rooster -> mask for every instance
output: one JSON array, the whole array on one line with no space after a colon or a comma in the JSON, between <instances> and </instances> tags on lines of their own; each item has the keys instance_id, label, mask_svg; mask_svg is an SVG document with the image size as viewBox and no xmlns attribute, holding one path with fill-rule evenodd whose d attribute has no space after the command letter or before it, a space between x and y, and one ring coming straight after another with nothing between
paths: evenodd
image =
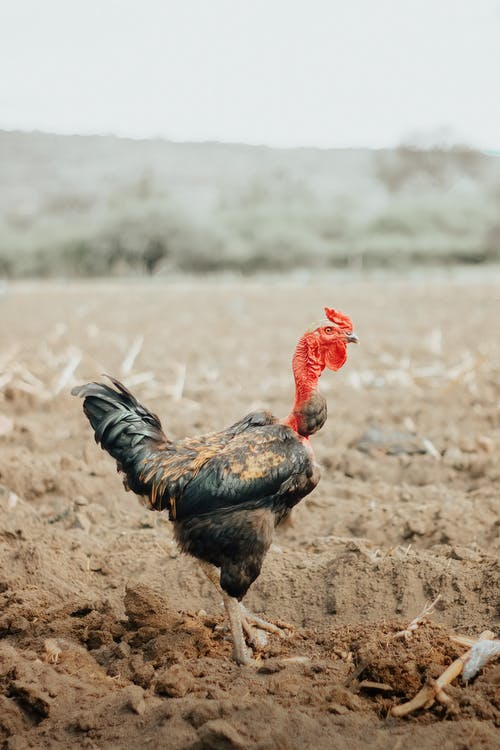
<instances>
[{"instance_id":1,"label":"rooster","mask_svg":"<svg viewBox=\"0 0 500 750\"><path fill-rule=\"evenodd\" d=\"M94 382L74 388L72 394L84 398L83 409L95 433L95 439L117 462L118 471L124 473L124 487L145 498L150 510L168 511L176 540L182 551L198 558L204 571L221 593L231 630L234 660L240 665L252 662L243 634L254 647L259 647L265 631L281 634L278 627L248 612L241 600L259 575L263 561L272 541L274 528L288 516L292 508L316 487L320 475L309 440L325 423L327 416L326 401L317 388L319 378L324 369L337 370L346 362L348 342L358 342L349 316L325 307L326 320L306 332L298 341L292 364L295 386L295 400L290 414L281 421L267 411L252 412L225 430L183 440L171 440L164 433L159 418L139 403L129 390L116 379L110 378L114 387Z\"/></svg>"}]
</instances>

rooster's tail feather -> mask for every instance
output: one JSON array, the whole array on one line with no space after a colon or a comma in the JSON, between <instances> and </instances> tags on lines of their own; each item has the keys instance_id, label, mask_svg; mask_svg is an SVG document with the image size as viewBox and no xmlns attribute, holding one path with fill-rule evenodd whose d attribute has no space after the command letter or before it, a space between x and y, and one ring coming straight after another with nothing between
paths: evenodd
<instances>
[{"instance_id":1,"label":"rooster's tail feather","mask_svg":"<svg viewBox=\"0 0 500 750\"><path fill-rule=\"evenodd\" d=\"M115 389L102 383L92 382L72 389L71 394L84 398L83 409L95 433L95 440L118 462L118 469L126 474L128 487L138 494L149 494L149 488L141 478L142 470L151 453L167 446L168 441L162 429L159 418L141 405L129 390L121 382L108 375Z\"/></svg>"}]
</instances>

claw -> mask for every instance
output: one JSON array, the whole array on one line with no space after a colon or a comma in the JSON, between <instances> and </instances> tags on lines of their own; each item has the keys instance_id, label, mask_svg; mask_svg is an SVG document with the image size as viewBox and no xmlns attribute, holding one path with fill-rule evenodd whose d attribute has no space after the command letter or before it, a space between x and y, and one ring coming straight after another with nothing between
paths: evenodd
<instances>
[{"instance_id":1,"label":"claw","mask_svg":"<svg viewBox=\"0 0 500 750\"><path fill-rule=\"evenodd\" d=\"M267 645L268 639L266 634L263 630L253 627L243 612L242 613L242 627L245 634L247 643L257 651L262 650Z\"/></svg>"},{"instance_id":2,"label":"claw","mask_svg":"<svg viewBox=\"0 0 500 750\"><path fill-rule=\"evenodd\" d=\"M281 638L287 637L287 631L293 630L292 626L280 622L280 627L261 618L248 611L243 604L227 594L220 586L219 577L216 568L206 562L200 561L202 570L222 596L228 619L233 645L232 658L238 665L259 666L260 660L252 658L253 652L263 651L268 642L267 633L271 633Z\"/></svg>"},{"instance_id":3,"label":"claw","mask_svg":"<svg viewBox=\"0 0 500 750\"><path fill-rule=\"evenodd\" d=\"M233 648L232 655L233 660L239 665L243 666L254 665L254 660L246 647L242 652L237 648Z\"/></svg>"},{"instance_id":4,"label":"claw","mask_svg":"<svg viewBox=\"0 0 500 750\"><path fill-rule=\"evenodd\" d=\"M252 625L265 636L265 632L271 633L281 638L285 638L288 635L286 631L292 631L294 627L283 623L281 627L274 624L263 619L251 612L240 602L240 607L243 627L248 636L249 630L254 633L256 631L250 626ZM267 642L267 637L264 644L264 646Z\"/></svg>"}]
</instances>

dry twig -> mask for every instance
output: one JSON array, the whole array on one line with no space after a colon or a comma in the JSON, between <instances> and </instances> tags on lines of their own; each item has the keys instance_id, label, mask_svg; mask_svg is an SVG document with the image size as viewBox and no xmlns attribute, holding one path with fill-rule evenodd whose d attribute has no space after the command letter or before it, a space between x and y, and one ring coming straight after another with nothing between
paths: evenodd
<instances>
[{"instance_id":1,"label":"dry twig","mask_svg":"<svg viewBox=\"0 0 500 750\"><path fill-rule=\"evenodd\" d=\"M82 359L82 354L80 350L74 349L70 356L68 361L56 383L53 390L53 395L56 395L60 393L71 379Z\"/></svg>"},{"instance_id":2,"label":"dry twig","mask_svg":"<svg viewBox=\"0 0 500 750\"><path fill-rule=\"evenodd\" d=\"M406 703L395 706L391 709L392 716L399 717L405 716L421 708L430 708L436 700L445 705L451 704L451 698L444 692L444 687L452 682L455 678L459 676L471 654L470 650L451 663L438 679L427 684L417 693L415 697ZM485 640L493 640L494 634L490 631L484 631L479 637L478 641Z\"/></svg>"},{"instance_id":3,"label":"dry twig","mask_svg":"<svg viewBox=\"0 0 500 750\"><path fill-rule=\"evenodd\" d=\"M170 393L173 400L178 401L183 398L184 389L186 380L187 368L186 363L178 363L178 373L176 381L170 388Z\"/></svg>"},{"instance_id":4,"label":"dry twig","mask_svg":"<svg viewBox=\"0 0 500 750\"><path fill-rule=\"evenodd\" d=\"M62 651L59 644L57 639L53 638L49 638L44 641L44 652L45 659L48 663L53 664L58 664Z\"/></svg>"},{"instance_id":5,"label":"dry twig","mask_svg":"<svg viewBox=\"0 0 500 750\"><path fill-rule=\"evenodd\" d=\"M406 629L399 631L392 636L394 639L410 637L413 631L426 621L427 617L433 613L436 605L442 595L438 594L436 598L430 603L426 602L422 610L409 624Z\"/></svg>"},{"instance_id":6,"label":"dry twig","mask_svg":"<svg viewBox=\"0 0 500 750\"><path fill-rule=\"evenodd\" d=\"M122 375L126 375L130 373L132 369L136 359L140 352L142 348L144 340L144 336L140 335L134 340L127 353L121 365L120 370Z\"/></svg>"},{"instance_id":7,"label":"dry twig","mask_svg":"<svg viewBox=\"0 0 500 750\"><path fill-rule=\"evenodd\" d=\"M362 689L375 690L386 692L393 692L394 688L390 685L386 683L377 682L368 680L363 680L358 684L358 688Z\"/></svg>"},{"instance_id":8,"label":"dry twig","mask_svg":"<svg viewBox=\"0 0 500 750\"><path fill-rule=\"evenodd\" d=\"M422 445L428 455L430 455L437 460L441 460L442 458L441 453L437 449L430 439L426 438L422 438Z\"/></svg>"}]
</instances>

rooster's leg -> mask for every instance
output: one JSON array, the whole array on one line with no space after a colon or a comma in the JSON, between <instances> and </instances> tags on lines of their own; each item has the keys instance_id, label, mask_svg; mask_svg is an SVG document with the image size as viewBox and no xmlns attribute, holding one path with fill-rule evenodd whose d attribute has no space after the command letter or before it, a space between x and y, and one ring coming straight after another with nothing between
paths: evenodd
<instances>
[{"instance_id":1,"label":"rooster's leg","mask_svg":"<svg viewBox=\"0 0 500 750\"><path fill-rule=\"evenodd\" d=\"M283 629L259 617L248 610L242 602L239 602L241 625L246 637L248 644L257 650L262 650L267 644L267 639L266 632L274 634L284 638L286 634ZM223 598L226 610L228 612L227 604L224 597L227 596L220 586L218 569L208 563L203 561L199 561L202 569L206 576L212 583Z\"/></svg>"},{"instance_id":2,"label":"rooster's leg","mask_svg":"<svg viewBox=\"0 0 500 750\"><path fill-rule=\"evenodd\" d=\"M233 659L239 664L250 664L252 660L247 650L243 636L243 628L249 639L250 642L258 646L260 642L254 631L243 616L240 607L238 600L230 596L221 588L219 578L218 570L212 565L204 561L199 561L202 570L223 598L224 605L229 621L233 645Z\"/></svg>"},{"instance_id":3,"label":"rooster's leg","mask_svg":"<svg viewBox=\"0 0 500 750\"><path fill-rule=\"evenodd\" d=\"M223 592L224 605L229 619L233 643L232 657L239 665L251 664L253 661L248 652L243 635L243 629L241 612L238 600Z\"/></svg>"}]
</instances>

